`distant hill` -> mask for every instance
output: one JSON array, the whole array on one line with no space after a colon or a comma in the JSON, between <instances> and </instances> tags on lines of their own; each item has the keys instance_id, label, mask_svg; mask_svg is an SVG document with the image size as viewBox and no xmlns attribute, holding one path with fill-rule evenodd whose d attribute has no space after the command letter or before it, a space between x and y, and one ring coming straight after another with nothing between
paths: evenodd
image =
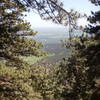
<instances>
[{"instance_id":1,"label":"distant hill","mask_svg":"<svg viewBox=\"0 0 100 100\"><path fill-rule=\"evenodd\" d=\"M60 47L61 48L62 48L61 45L61 40L65 40L68 39L68 33L67 28L63 27L58 27L60 28L35 28L36 31L38 31L37 35L32 38L38 41L43 43L44 45L44 49L46 49L46 50L51 52L52 50L55 54L55 51L53 50L61 51ZM75 34L79 34L82 32L78 31L73 32L74 36Z\"/></svg>"}]
</instances>

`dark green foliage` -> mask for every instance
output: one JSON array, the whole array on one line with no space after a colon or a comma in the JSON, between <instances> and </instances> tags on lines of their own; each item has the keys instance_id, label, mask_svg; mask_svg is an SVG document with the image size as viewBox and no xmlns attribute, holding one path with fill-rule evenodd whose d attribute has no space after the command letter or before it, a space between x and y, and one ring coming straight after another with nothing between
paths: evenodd
<instances>
[{"instance_id":1,"label":"dark green foliage","mask_svg":"<svg viewBox=\"0 0 100 100\"><path fill-rule=\"evenodd\" d=\"M100 11L99 11L95 13L91 13L94 15L92 16L91 16L87 19L90 21L91 25L88 26L85 30L87 35L83 35L79 37L71 37L71 40L67 41L66 45L65 46L70 48L72 50L72 54L70 57L66 58L65 57L59 66L57 71L56 69L56 73L57 77L56 80L58 80L56 85L60 86L61 84L63 88L61 90L59 94L63 99L64 100L99 100L100 98L100 60L100 25L99 27L100 21ZM99 5L99 1L95 1L95 3ZM87 34L90 33L90 35ZM94 35L91 35L92 34Z\"/></svg>"},{"instance_id":2,"label":"dark green foliage","mask_svg":"<svg viewBox=\"0 0 100 100\"><path fill-rule=\"evenodd\" d=\"M34 88L36 84L33 86L32 84L36 82L30 77L34 74L35 76L35 68L32 69L29 65L20 59L20 56L26 55L24 56L35 55L37 56L46 55L47 53L39 49L43 46L41 43L36 42L36 41L29 38L26 36L33 36L37 33L30 29L30 24L23 20L24 17L23 12L27 11L26 7L25 7L20 4L15 3L15 1L13 0L0 0L0 100L39 100L43 100L41 94L42 93L36 92Z\"/></svg>"},{"instance_id":3,"label":"dark green foliage","mask_svg":"<svg viewBox=\"0 0 100 100\"><path fill-rule=\"evenodd\" d=\"M33 36L37 33L35 32L31 29L30 28L30 24L22 19L24 18L23 12L27 11L27 8L19 4L15 3L15 1L13 0L1 0L0 3L0 56L3 57L4 57L8 59L11 58L8 56L12 55L14 56L23 55L37 55L38 51L38 49L39 49L43 46L42 44L37 42L34 40L28 38L25 36ZM42 53L41 54L42 56Z\"/></svg>"},{"instance_id":4,"label":"dark green foliage","mask_svg":"<svg viewBox=\"0 0 100 100\"><path fill-rule=\"evenodd\" d=\"M94 15L92 16L91 16L87 19L90 21L91 25L88 26L85 30L87 35L83 35L79 37L72 37L71 40L66 43L66 46L71 48L70 49L72 50L72 54L71 57L65 59L65 57L58 68L57 75L59 81L58 84L63 84L65 87L60 95L60 96L64 98L64 100L99 100L100 98L100 24L100 11L99 11L95 13L91 13ZM95 4L99 5L99 0L93 0ZM89 35L87 34L90 33Z\"/></svg>"},{"instance_id":5,"label":"dark green foliage","mask_svg":"<svg viewBox=\"0 0 100 100\"><path fill-rule=\"evenodd\" d=\"M88 21L92 24L90 25L86 28L86 32L92 34L96 35L97 38L100 38L100 11L96 11L98 12L92 12L92 16L89 16ZM100 1L98 0L92 0L90 1L94 4L96 4L96 6L100 6Z\"/></svg>"},{"instance_id":6,"label":"dark green foliage","mask_svg":"<svg viewBox=\"0 0 100 100\"><path fill-rule=\"evenodd\" d=\"M96 6L99 5L100 5L100 0L88 0L92 2L91 3L95 4Z\"/></svg>"},{"instance_id":7,"label":"dark green foliage","mask_svg":"<svg viewBox=\"0 0 100 100\"><path fill-rule=\"evenodd\" d=\"M99 62L100 56L100 40L95 39L95 36L94 38L84 36L80 37L74 37L70 44L71 45L71 49L73 49L73 53L71 57L64 59L63 60L58 68L57 75L58 85L61 84L65 87L62 89L62 93L59 95L64 98L64 100L83 100L93 100L92 98L95 98L94 100L100 100L96 98L97 95L99 98L100 96L100 90L99 92L100 84L100 60ZM94 94L95 96L95 97L93 97Z\"/></svg>"},{"instance_id":8,"label":"dark green foliage","mask_svg":"<svg viewBox=\"0 0 100 100\"><path fill-rule=\"evenodd\" d=\"M1 0L0 3L0 52L0 56L2 59L0 62L0 100L99 100L100 96L100 42L100 29L99 25L91 26L86 29L88 33L90 33L94 35L83 35L79 37L75 37L71 38L69 42L66 46L71 48L70 49L72 50L72 54L71 56L67 58L63 58L63 61L59 64L61 65L53 67L55 66L50 67L45 65L45 67L39 65L31 66L26 63L19 58L19 56L23 56L34 55L40 56L41 54L45 54L45 52L40 51L39 48L42 47L42 44L30 39L26 37L30 35L33 36L37 33L30 29L30 24L24 21L23 20L24 15L22 14L23 12L28 10L26 7L30 5L23 5L23 2L20 2L20 0ZM89 17L89 21L93 24L99 22L100 18L100 13L96 12L95 14L94 12L92 17ZM53 1L49 0L51 3L49 4L58 8L64 11L58 12L61 16L63 12L67 13L67 18L69 13L68 13L60 7L62 7L62 5L57 7L58 0ZM44 7L40 4L42 3L38 4L37 0L32 0L37 3L34 5L38 6L38 10L40 13L39 7ZM99 5L99 0L90 0L97 5ZM29 4L33 4L31 0L23 0L25 1ZM58 18L57 21L62 21L62 20ZM47 11L46 9L46 14L50 14ZM39 14L42 15L42 13ZM76 18L77 20L77 15Z\"/></svg>"},{"instance_id":9,"label":"dark green foliage","mask_svg":"<svg viewBox=\"0 0 100 100\"><path fill-rule=\"evenodd\" d=\"M100 21L100 11L93 13L92 11L92 17L91 15L88 19L88 22L89 20L92 25L90 25L86 28L86 32L90 33L91 34L97 35L98 39L100 36L100 25L99 24L97 25L93 25L99 23Z\"/></svg>"}]
</instances>

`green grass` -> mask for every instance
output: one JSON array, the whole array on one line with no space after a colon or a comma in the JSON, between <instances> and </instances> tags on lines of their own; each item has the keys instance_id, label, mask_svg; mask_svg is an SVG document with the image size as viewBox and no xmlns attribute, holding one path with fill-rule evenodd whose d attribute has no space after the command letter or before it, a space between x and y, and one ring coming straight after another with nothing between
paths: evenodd
<instances>
[{"instance_id":1,"label":"green grass","mask_svg":"<svg viewBox=\"0 0 100 100\"><path fill-rule=\"evenodd\" d=\"M46 56L39 56L41 57L33 56L21 56L20 58L24 61L31 65L36 63L36 62L41 60L45 58L45 57L49 57L54 56L54 54L50 54Z\"/></svg>"}]
</instances>

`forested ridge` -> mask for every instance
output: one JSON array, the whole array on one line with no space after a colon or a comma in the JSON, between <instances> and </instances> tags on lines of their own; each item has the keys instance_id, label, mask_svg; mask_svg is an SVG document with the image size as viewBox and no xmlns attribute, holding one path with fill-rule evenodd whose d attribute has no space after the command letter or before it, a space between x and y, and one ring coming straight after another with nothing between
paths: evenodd
<instances>
[{"instance_id":1,"label":"forested ridge","mask_svg":"<svg viewBox=\"0 0 100 100\"><path fill-rule=\"evenodd\" d=\"M63 7L63 3L58 0L4 0L0 0L0 100L99 100L100 98L100 11L94 12L92 10L91 16L87 17L86 15L82 15L76 11L66 11ZM64 43L64 47L65 47L71 50L70 56L64 57L59 63L53 64L35 64L33 65L22 59L24 57L41 57L49 55L47 52L42 50L43 44L27 37L28 36L34 36L38 33L31 29L31 25L27 21L23 20L25 16L24 12L29 12L30 9L37 11L41 18L45 20L51 20L56 23L65 25L65 26L69 25L69 38ZM77 26L77 20L82 17L86 17L90 24L84 28ZM75 36L71 35L72 30L82 29L83 33L81 36ZM100 6L100 0L88 0L95 6ZM35 60L36 58L32 59Z\"/></svg>"}]
</instances>

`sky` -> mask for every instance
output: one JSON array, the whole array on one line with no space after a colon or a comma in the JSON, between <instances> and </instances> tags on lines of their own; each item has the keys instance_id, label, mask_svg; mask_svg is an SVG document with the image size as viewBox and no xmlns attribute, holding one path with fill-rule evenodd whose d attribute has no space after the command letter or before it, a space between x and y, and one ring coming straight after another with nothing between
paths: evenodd
<instances>
[{"instance_id":1,"label":"sky","mask_svg":"<svg viewBox=\"0 0 100 100\"><path fill-rule=\"evenodd\" d=\"M88 1L90 0L61 0L64 4L64 8L68 11L70 9L74 9L74 10L79 12L83 14L86 13L84 14L91 15L91 11L98 11L100 8L100 7L94 6L96 5L90 4L92 3ZM40 27L38 28L43 27L62 27L62 25L58 25L53 23L54 22L49 21L45 21L40 18L40 16L32 11L26 15L28 16L26 18L25 16L25 21L26 19L29 23L30 21L30 23L32 27L32 28L36 27ZM87 23L86 19L80 19L78 22L79 25L81 25L85 26Z\"/></svg>"}]
</instances>

